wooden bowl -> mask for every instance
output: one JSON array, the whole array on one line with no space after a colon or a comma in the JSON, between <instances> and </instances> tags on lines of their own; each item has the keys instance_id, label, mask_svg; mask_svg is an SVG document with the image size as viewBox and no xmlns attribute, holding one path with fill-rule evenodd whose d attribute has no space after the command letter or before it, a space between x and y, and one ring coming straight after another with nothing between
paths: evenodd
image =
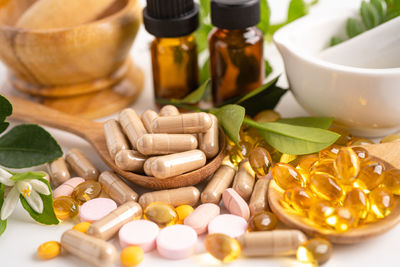
<instances>
[{"instance_id":1,"label":"wooden bowl","mask_svg":"<svg viewBox=\"0 0 400 267\"><path fill-rule=\"evenodd\" d=\"M64 28L36 30L32 29L20 29L13 26L21 15L36 0L8 0L4 5L0 5L0 58L7 66L11 74L11 84L20 90L30 94L48 97L57 97L74 96L98 91L116 84L124 78L128 68L127 60L131 46L135 38L141 21L141 8L137 0L119 0L95 21L77 26Z\"/></svg>"}]
</instances>

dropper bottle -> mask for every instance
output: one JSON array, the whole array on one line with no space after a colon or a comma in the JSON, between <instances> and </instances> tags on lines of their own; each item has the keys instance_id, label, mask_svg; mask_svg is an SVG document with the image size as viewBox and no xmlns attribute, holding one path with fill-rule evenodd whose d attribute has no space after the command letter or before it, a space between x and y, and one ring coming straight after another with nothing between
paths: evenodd
<instances>
[{"instance_id":1,"label":"dropper bottle","mask_svg":"<svg viewBox=\"0 0 400 267\"><path fill-rule=\"evenodd\" d=\"M199 23L198 16L199 10L197 5L191 0L147 0L147 6L143 11L143 19L146 30L155 37L151 45L151 53L153 76L154 92L156 98L165 99L182 99L198 87L198 74L197 45L193 33L198 27Z\"/></svg>"}]
</instances>

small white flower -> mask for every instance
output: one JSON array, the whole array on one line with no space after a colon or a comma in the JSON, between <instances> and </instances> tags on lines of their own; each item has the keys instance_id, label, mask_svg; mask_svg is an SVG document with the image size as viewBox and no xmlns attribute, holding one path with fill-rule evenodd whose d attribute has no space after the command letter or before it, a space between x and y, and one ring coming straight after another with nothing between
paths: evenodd
<instances>
[{"instance_id":1,"label":"small white flower","mask_svg":"<svg viewBox=\"0 0 400 267\"><path fill-rule=\"evenodd\" d=\"M4 220L8 218L14 210L19 200L20 193L26 200L31 208L36 212L40 214L43 212L43 202L39 194L48 195L51 193L47 185L41 181L36 179L31 179L16 181L11 180L12 175L0 168L0 183L9 186L13 186L8 195L5 199L1 210L0 219Z\"/></svg>"}]
</instances>

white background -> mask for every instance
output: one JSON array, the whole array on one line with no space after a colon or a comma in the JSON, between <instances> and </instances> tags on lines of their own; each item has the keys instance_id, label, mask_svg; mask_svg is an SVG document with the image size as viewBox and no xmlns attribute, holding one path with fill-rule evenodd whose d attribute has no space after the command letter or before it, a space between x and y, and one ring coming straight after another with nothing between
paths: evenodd
<instances>
[{"instance_id":1,"label":"white background","mask_svg":"<svg viewBox=\"0 0 400 267\"><path fill-rule=\"evenodd\" d=\"M8 221L6 232L0 238L0 267L23 266L39 266L43 267L58 266L90 266L80 260L70 255L64 255L49 261L38 260L36 256L36 249L41 243L52 240L58 240L63 232L72 227L73 222L66 222L56 226L45 226L35 223L19 205ZM331 260L324 266L328 267L389 266L400 266L399 259L398 245L400 241L400 226L379 237L363 243L349 246L334 246L334 254ZM150 58L148 50L152 38L142 27L132 50L132 56L136 63L142 67L146 74L146 81L144 93L133 106L139 113L148 108L153 108L153 97L151 79ZM204 252L203 243L199 241L197 255L185 260L175 261L164 260L154 251L145 255L145 259L140 266L218 266L218 262ZM47 128L66 151L74 147L81 149L95 164L101 170L108 169L87 142L71 134L53 129ZM296 262L295 257L276 257L274 258L242 258L228 265L231 266L280 266L284 267L305 266ZM297 104L291 94L286 94L276 109L285 117L289 117L306 115L305 111ZM319 12L323 10L339 9L359 6L359 0L320 0L318 6L313 8L312 12ZM272 20L276 22L284 19L288 0L269 0L272 8ZM265 52L266 56L272 60L274 67L274 74L278 74L284 70L278 54L274 47L268 46ZM0 64L0 82L4 82L5 74L5 68ZM114 243L120 251L118 241L114 239ZM144 190L136 187L137 191L141 192ZM116 266L121 266L117 260ZM281 84L285 83L281 78Z\"/></svg>"}]
</instances>

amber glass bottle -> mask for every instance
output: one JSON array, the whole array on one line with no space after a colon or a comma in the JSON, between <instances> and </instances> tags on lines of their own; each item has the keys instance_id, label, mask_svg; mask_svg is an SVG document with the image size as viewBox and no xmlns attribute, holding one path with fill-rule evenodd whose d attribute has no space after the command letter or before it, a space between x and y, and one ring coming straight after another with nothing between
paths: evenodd
<instances>
[{"instance_id":1,"label":"amber glass bottle","mask_svg":"<svg viewBox=\"0 0 400 267\"><path fill-rule=\"evenodd\" d=\"M147 6L143 12L144 25L147 31L155 36L155 38L151 45L151 52L154 90L156 98L167 99L175 98L180 100L198 87L198 77L197 46L194 37L192 33L198 28L198 7L194 4L193 0L147 0Z\"/></svg>"},{"instance_id":2,"label":"amber glass bottle","mask_svg":"<svg viewBox=\"0 0 400 267\"><path fill-rule=\"evenodd\" d=\"M216 28L211 32L209 37L210 63L214 104L218 105L229 99L245 94L259 87L263 83L264 77L263 42L263 34L256 26L260 19L260 5L259 0L213 0L211 3L211 15L212 23Z\"/></svg>"}]
</instances>

